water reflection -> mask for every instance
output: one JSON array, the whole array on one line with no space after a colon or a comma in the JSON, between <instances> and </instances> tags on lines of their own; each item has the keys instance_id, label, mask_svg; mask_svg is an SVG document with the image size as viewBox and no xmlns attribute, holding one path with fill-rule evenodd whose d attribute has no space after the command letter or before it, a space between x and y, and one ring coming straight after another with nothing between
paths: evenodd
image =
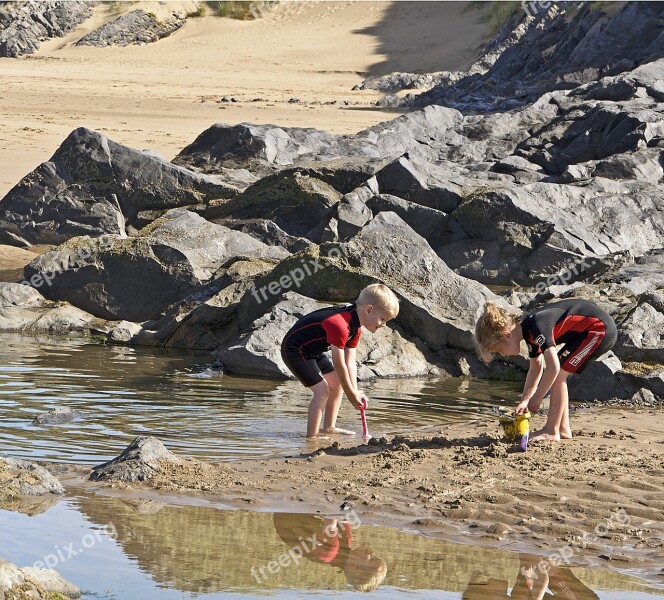
<instances>
[{"instance_id":1,"label":"water reflection","mask_svg":"<svg viewBox=\"0 0 664 600\"><path fill-rule=\"evenodd\" d=\"M85 464L96 464L111 459L124 449L136 435L155 435L173 451L207 460L225 460L240 457L257 457L298 452L302 449L309 392L296 383L222 376L209 365L209 355L161 349L101 345L82 338L26 337L18 335L1 335L0 343L0 454L26 459ZM378 436L436 426L458 419L469 411L483 412L517 391L513 384L455 379L382 380L363 386L372 401L368 420L372 435ZM57 407L69 407L82 413L84 419L75 423L37 427L30 423L35 416ZM359 416L345 403L340 413L339 426L360 431Z\"/></svg>"},{"instance_id":2,"label":"water reflection","mask_svg":"<svg viewBox=\"0 0 664 600\"><path fill-rule=\"evenodd\" d=\"M599 600L599 596L576 576L571 568L553 565L543 557L530 554L523 553L519 555L520 567L513 588L508 592L509 583L508 579L487 578L479 571L473 574L467 587L462 596L462 600L543 600L549 598L565 598L569 600Z\"/></svg>"},{"instance_id":3,"label":"water reflection","mask_svg":"<svg viewBox=\"0 0 664 600\"><path fill-rule=\"evenodd\" d=\"M387 563L377 556L372 548L365 544L353 544L353 528L361 525L357 515L353 514L353 518L326 518L316 515L274 513L273 519L275 530L287 547L287 551L281 553L276 561L279 566L292 562L297 565L303 559L340 569L344 574L348 583L358 591L367 592L377 588L385 579L387 572ZM251 574L258 583L267 579L266 571L254 570Z\"/></svg>"}]
</instances>

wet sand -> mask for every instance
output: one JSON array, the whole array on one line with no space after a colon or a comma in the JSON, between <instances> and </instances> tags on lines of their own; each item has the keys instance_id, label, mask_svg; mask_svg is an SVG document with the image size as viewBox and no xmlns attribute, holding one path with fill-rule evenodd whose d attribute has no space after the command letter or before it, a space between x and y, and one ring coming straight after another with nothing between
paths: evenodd
<instances>
[{"instance_id":1,"label":"wet sand","mask_svg":"<svg viewBox=\"0 0 664 600\"><path fill-rule=\"evenodd\" d=\"M342 514L341 504L348 501L364 522L419 531L432 536L554 557L568 556L572 564L637 572L664 585L664 435L661 430L664 411L604 408L579 410L571 416L575 438L564 443L531 445L525 454L502 442L497 420L485 418L462 424L453 424L419 437L402 436L368 445L353 445L348 441L284 459L236 461L211 465L192 460L184 467L168 467L147 486L85 482L82 469L67 468L60 474L68 488L95 489L102 494L149 495L180 503L212 502L250 510ZM533 426L542 425L544 417L535 416Z\"/></svg>"}]
</instances>

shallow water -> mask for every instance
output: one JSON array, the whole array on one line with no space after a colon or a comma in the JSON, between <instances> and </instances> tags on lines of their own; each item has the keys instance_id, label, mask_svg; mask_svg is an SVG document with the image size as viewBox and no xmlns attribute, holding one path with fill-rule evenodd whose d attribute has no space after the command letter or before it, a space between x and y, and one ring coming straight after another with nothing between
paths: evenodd
<instances>
[{"instance_id":1,"label":"shallow water","mask_svg":"<svg viewBox=\"0 0 664 600\"><path fill-rule=\"evenodd\" d=\"M209 368L209 355L99 344L81 338L27 337L3 334L0 339L0 455L53 462L96 464L116 456L138 435L156 435L170 450L203 459L216 460L296 453L302 448L309 394L299 383L223 376ZM383 380L363 385L371 401L368 416L369 431L375 436L441 425L470 413L486 412L519 392L515 384L454 379ZM81 421L64 425L32 426L33 417L55 407L69 407L84 414ZM361 432L358 414L345 402L337 425Z\"/></svg>"},{"instance_id":2,"label":"shallow water","mask_svg":"<svg viewBox=\"0 0 664 600\"><path fill-rule=\"evenodd\" d=\"M371 596L388 599L406 597L478 600L495 600L532 597L518 593L527 582L518 574L540 558L496 549L457 544L387 528L363 525L359 515L350 512L347 527L335 516L259 513L223 510L208 506L167 506L156 500L83 494L69 497L45 512L31 517L19 513L0 511L1 555L18 565L52 566L69 580L86 591L84 597L110 599L259 598L267 595L286 598L323 597L350 599L365 597L361 590L372 589ZM551 591L573 593L576 600L632 600L663 597L664 592L635 577L580 568L552 570L548 583Z\"/></svg>"}]
</instances>

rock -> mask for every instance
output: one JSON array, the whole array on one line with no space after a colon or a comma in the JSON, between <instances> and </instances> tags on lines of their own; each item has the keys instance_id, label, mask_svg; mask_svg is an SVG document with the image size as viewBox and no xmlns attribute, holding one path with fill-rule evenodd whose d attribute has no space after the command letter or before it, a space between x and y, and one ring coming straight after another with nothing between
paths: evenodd
<instances>
[{"instance_id":1,"label":"rock","mask_svg":"<svg viewBox=\"0 0 664 600\"><path fill-rule=\"evenodd\" d=\"M5 230L0 230L0 244L3 245L15 246L20 248L24 248L26 249L31 247L31 244L26 240L20 236Z\"/></svg>"},{"instance_id":2,"label":"rock","mask_svg":"<svg viewBox=\"0 0 664 600\"><path fill-rule=\"evenodd\" d=\"M182 459L169 452L162 443L154 437L144 436L139 436L116 458L110 461L94 467L89 479L96 480L130 482L148 481L163 469L164 462L179 465L183 463Z\"/></svg>"},{"instance_id":3,"label":"rock","mask_svg":"<svg viewBox=\"0 0 664 600\"><path fill-rule=\"evenodd\" d=\"M276 261L289 255L283 248L269 247L246 234L210 223L199 216L184 209L173 209L163 217L130 238L123 239L118 236L103 236L99 238L80 237L42 255L25 267L25 275L28 280L37 275L48 278L50 285L42 290L51 299L67 301L102 318L139 322L158 317L162 310L205 286L214 279L222 276L226 267L239 258L257 258Z\"/></svg>"},{"instance_id":4,"label":"rock","mask_svg":"<svg viewBox=\"0 0 664 600\"><path fill-rule=\"evenodd\" d=\"M33 419L32 424L37 425L45 425L69 423L76 421L83 418L83 414L77 411L67 407L59 408L50 409L48 412L38 415Z\"/></svg>"},{"instance_id":5,"label":"rock","mask_svg":"<svg viewBox=\"0 0 664 600\"><path fill-rule=\"evenodd\" d=\"M4 2L0 9L0 57L8 57L12 58L35 52L39 47L41 41L56 37L61 37L73 30L92 14L93 1L69 0L65 2L57 0L48 0L38 2L21 1L17 2Z\"/></svg>"},{"instance_id":6,"label":"rock","mask_svg":"<svg viewBox=\"0 0 664 600\"><path fill-rule=\"evenodd\" d=\"M592 275L605 266L612 255L628 252L638 256L660 246L664 235L664 204L655 187L635 182L613 182L602 179L595 179L587 185L580 186L537 183L520 186L495 185L491 190L482 190L467 199L449 215L441 232L441 245L434 249L447 264L461 274L485 283L508 285L514 282L523 285L539 285L566 284Z\"/></svg>"},{"instance_id":7,"label":"rock","mask_svg":"<svg viewBox=\"0 0 664 600\"><path fill-rule=\"evenodd\" d=\"M579 378L573 377L568 378L569 396L571 400L584 401L606 400L610 398L619 398L624 399L632 397L636 390L623 379L618 376L622 366L621 362L613 352L609 352L587 367Z\"/></svg>"},{"instance_id":8,"label":"rock","mask_svg":"<svg viewBox=\"0 0 664 600\"><path fill-rule=\"evenodd\" d=\"M81 597L81 590L66 580L58 573L51 569L35 567L22 567L20 570L28 581L34 582L51 594L62 596L75 599Z\"/></svg>"},{"instance_id":9,"label":"rock","mask_svg":"<svg viewBox=\"0 0 664 600\"><path fill-rule=\"evenodd\" d=\"M48 494L60 495L64 493L64 489L59 481L43 467L27 461L0 457L0 472L2 476L0 480L0 502L23 495L36 496L42 496Z\"/></svg>"},{"instance_id":10,"label":"rock","mask_svg":"<svg viewBox=\"0 0 664 600\"><path fill-rule=\"evenodd\" d=\"M137 337L142 331L141 324L128 321L121 321L116 325L115 325L109 333L108 336L111 341L117 343L129 343Z\"/></svg>"},{"instance_id":11,"label":"rock","mask_svg":"<svg viewBox=\"0 0 664 600\"><path fill-rule=\"evenodd\" d=\"M289 235L310 238L311 232L322 221L329 220L332 207L340 200L341 194L328 184L316 178L293 171L267 176L251 186L239 196L219 205L211 207L203 213L206 219L213 220L230 217L236 219L259 218L271 220Z\"/></svg>"},{"instance_id":12,"label":"rock","mask_svg":"<svg viewBox=\"0 0 664 600\"><path fill-rule=\"evenodd\" d=\"M0 331L7 332L38 333L58 333L81 332L86 333L93 329L101 326L101 321L94 316L64 302L58 303L48 302L37 290L26 285L15 283L0 283Z\"/></svg>"},{"instance_id":13,"label":"rock","mask_svg":"<svg viewBox=\"0 0 664 600\"><path fill-rule=\"evenodd\" d=\"M80 46L84 45L97 47L116 46L123 47L132 44L142 45L154 42L169 35L184 25L186 19L175 17L165 20L159 20L152 14L140 9L136 9L121 15L82 37L75 45Z\"/></svg>"},{"instance_id":14,"label":"rock","mask_svg":"<svg viewBox=\"0 0 664 600\"><path fill-rule=\"evenodd\" d=\"M447 72L441 76L437 76L432 74L423 74L403 72L395 72L384 76L376 77L369 77L351 89L356 90L363 90L370 89L387 93L394 93L406 89L417 89L424 90L429 89L435 85L442 83L444 76L448 86L452 79Z\"/></svg>"},{"instance_id":15,"label":"rock","mask_svg":"<svg viewBox=\"0 0 664 600\"><path fill-rule=\"evenodd\" d=\"M619 325L619 333L614 352L623 360L664 363L664 314L646 302L637 305Z\"/></svg>"},{"instance_id":16,"label":"rock","mask_svg":"<svg viewBox=\"0 0 664 600\"><path fill-rule=\"evenodd\" d=\"M289 235L275 223L268 219L219 219L218 223L234 230L243 232L253 237L263 243L270 246L279 246L286 249L291 253L296 253L310 246L313 243L306 238Z\"/></svg>"},{"instance_id":17,"label":"rock","mask_svg":"<svg viewBox=\"0 0 664 600\"><path fill-rule=\"evenodd\" d=\"M570 11L579 7L572 2L551 2L544 11L523 11L517 6L478 61L452 85L444 81L429 91L414 98L409 104L415 106L442 104L466 111L504 111L533 101L544 93L564 89L572 89L605 76L614 76L662 56L664 39L661 35L662 7L656 3L625 3L616 8L586 3L573 15ZM618 82L585 92L603 99L624 99L630 92L628 85ZM537 7L537 2L528 5Z\"/></svg>"},{"instance_id":18,"label":"rock","mask_svg":"<svg viewBox=\"0 0 664 600\"><path fill-rule=\"evenodd\" d=\"M69 135L51 159L19 182L0 202L0 227L32 243L47 244L59 244L74 236L112 234L125 236L125 224L141 226L145 223L136 218L139 212L149 210L160 210L203 202L210 198L229 198L237 194L237 190L214 179L171 164L166 161L116 143L102 135L84 128L79 128Z\"/></svg>"}]
</instances>

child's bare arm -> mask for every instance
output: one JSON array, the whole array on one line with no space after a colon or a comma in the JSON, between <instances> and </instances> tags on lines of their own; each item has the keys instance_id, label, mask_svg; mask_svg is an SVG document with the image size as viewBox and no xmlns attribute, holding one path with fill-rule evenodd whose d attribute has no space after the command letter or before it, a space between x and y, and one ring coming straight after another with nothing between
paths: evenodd
<instances>
[{"instance_id":1,"label":"child's bare arm","mask_svg":"<svg viewBox=\"0 0 664 600\"><path fill-rule=\"evenodd\" d=\"M349 400L354 407L358 409L362 406L361 398L356 386L356 373L352 378L347 365L345 351L337 346L331 345L331 350L332 362L340 382L341 386Z\"/></svg>"},{"instance_id":2,"label":"child's bare arm","mask_svg":"<svg viewBox=\"0 0 664 600\"><path fill-rule=\"evenodd\" d=\"M535 392L532 397L531 400L534 404L539 405L548 391L549 391L556 379L560 371L560 363L558 357L556 347L548 347L543 353L544 362L546 367Z\"/></svg>"},{"instance_id":3,"label":"child's bare arm","mask_svg":"<svg viewBox=\"0 0 664 600\"><path fill-rule=\"evenodd\" d=\"M536 358L530 359L530 364L523 390L521 402L517 405L517 415L527 410L529 402L535 393L543 372L544 370L544 361L542 355L540 355Z\"/></svg>"}]
</instances>

